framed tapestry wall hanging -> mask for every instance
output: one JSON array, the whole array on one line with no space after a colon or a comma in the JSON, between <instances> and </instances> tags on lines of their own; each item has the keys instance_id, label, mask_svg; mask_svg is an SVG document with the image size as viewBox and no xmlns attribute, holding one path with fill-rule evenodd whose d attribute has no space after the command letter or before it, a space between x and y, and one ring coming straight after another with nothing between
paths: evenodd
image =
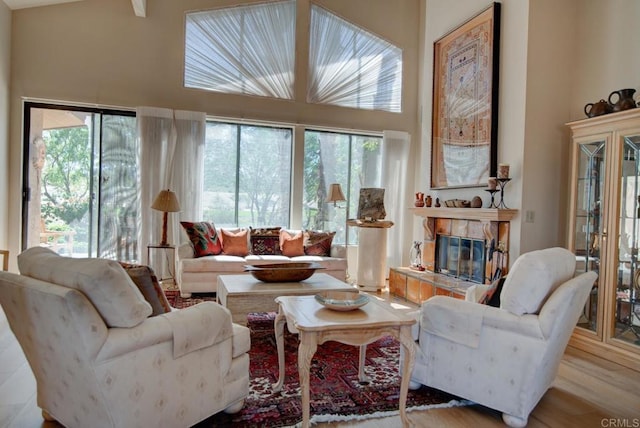
<instances>
[{"instance_id":1,"label":"framed tapestry wall hanging","mask_svg":"<svg viewBox=\"0 0 640 428\"><path fill-rule=\"evenodd\" d=\"M500 3L493 3L490 7L467 21L434 43L434 67L431 168L431 189L486 186L490 176L495 176L497 157L497 140L500 10Z\"/></svg>"}]
</instances>

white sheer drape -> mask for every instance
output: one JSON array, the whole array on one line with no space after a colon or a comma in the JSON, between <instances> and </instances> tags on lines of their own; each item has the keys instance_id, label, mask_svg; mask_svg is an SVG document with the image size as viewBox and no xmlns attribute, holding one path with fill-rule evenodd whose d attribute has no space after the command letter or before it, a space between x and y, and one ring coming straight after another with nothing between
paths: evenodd
<instances>
[{"instance_id":1,"label":"white sheer drape","mask_svg":"<svg viewBox=\"0 0 640 428\"><path fill-rule=\"evenodd\" d=\"M190 13L186 14L185 67L185 86L219 92L264 96L288 99L293 99L293 91L295 52L295 31L296 13L295 0L253 5Z\"/></svg>"},{"instance_id":2,"label":"white sheer drape","mask_svg":"<svg viewBox=\"0 0 640 428\"><path fill-rule=\"evenodd\" d=\"M399 131L383 131L382 157L383 161L382 172L383 187L385 188L385 207L387 214L386 219L393 221L395 225L388 230L387 243L387 267L396 267L402 265L404 231L406 226L404 217L406 212L407 176L410 145L410 134Z\"/></svg>"},{"instance_id":3,"label":"white sheer drape","mask_svg":"<svg viewBox=\"0 0 640 428\"><path fill-rule=\"evenodd\" d=\"M159 242L162 228L162 213L151 209L151 204L161 189L170 189L175 192L181 207L181 213L169 213L168 241L179 245L181 238L179 219L193 220L200 215L200 198L202 187L202 154L204 147L206 124L206 113L181 111L149 107L139 107L136 111L138 134L140 142L140 181L141 185L140 204L141 221L140 225L139 254L143 254L143 262L148 264L146 249L149 244Z\"/></svg>"},{"instance_id":4,"label":"white sheer drape","mask_svg":"<svg viewBox=\"0 0 640 428\"><path fill-rule=\"evenodd\" d=\"M307 95L307 101L311 103L320 103L365 109L370 109L401 112L401 104L402 50L376 36L344 20L316 5L311 5L309 61L309 83Z\"/></svg>"}]
</instances>

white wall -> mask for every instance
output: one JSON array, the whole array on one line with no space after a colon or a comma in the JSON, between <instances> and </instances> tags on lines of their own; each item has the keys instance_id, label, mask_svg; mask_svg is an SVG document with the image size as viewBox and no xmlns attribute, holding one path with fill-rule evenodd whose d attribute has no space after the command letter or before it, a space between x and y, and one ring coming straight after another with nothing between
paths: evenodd
<instances>
[{"instance_id":1,"label":"white wall","mask_svg":"<svg viewBox=\"0 0 640 428\"><path fill-rule=\"evenodd\" d=\"M9 146L8 142L9 132L9 109L10 67L11 25L11 12L4 2L0 2L0 249L8 249L8 240L7 236L9 227L8 218L9 168Z\"/></svg>"},{"instance_id":2,"label":"white wall","mask_svg":"<svg viewBox=\"0 0 640 428\"><path fill-rule=\"evenodd\" d=\"M583 3L579 0L530 0L526 82L526 102L523 162L521 167L523 180L519 232L521 253L552 246L562 246L566 245L565 228L569 156L568 131L564 124L571 119L572 87L576 75L572 72L576 59L577 31L577 11ZM527 211L534 218L527 222Z\"/></svg>"},{"instance_id":3,"label":"white wall","mask_svg":"<svg viewBox=\"0 0 640 428\"><path fill-rule=\"evenodd\" d=\"M498 162L510 164L512 180L505 189L505 202L509 208L520 209L522 189L522 161L524 150L525 111L527 72L527 39L529 2L520 0L507 0L502 2L500 49L500 64L498 136ZM422 137L421 144L422 152L420 156L421 162L416 189L432 195L434 200L438 196L441 201L454 198L470 199L477 195L483 199L485 208L489 204L487 192L480 188L441 190L430 190L431 134L433 68L433 43L447 33L488 7L486 0L458 0L455 7L451 7L451 2L447 0L426 0L424 73L424 89L421 100L422 113L421 122ZM512 222L511 261L518 255L520 246L519 231L520 215ZM417 220L414 228L416 239L423 233Z\"/></svg>"},{"instance_id":4,"label":"white wall","mask_svg":"<svg viewBox=\"0 0 640 428\"><path fill-rule=\"evenodd\" d=\"M200 111L217 116L279 121L290 123L369 131L400 130L415 136L417 130L418 78L421 0L349 0L321 0L313 1L403 49L403 113L375 112L308 104L304 101L307 57L306 43L296 43L297 80L295 101L221 94L183 88L184 12L254 2L256 0L155 0L148 3L147 18L135 17L130 1L95 0L13 11L10 146L10 203L9 223L16 226L9 230L9 242L12 252L20 249L20 230L21 160L22 148L21 133L22 97L128 108L143 105ZM310 0L297 0L298 22L297 35L306 34Z\"/></svg>"},{"instance_id":5,"label":"white wall","mask_svg":"<svg viewBox=\"0 0 640 428\"><path fill-rule=\"evenodd\" d=\"M577 59L568 69L573 78L571 120L575 120L585 118L583 110L585 104L607 98L612 91L624 88L632 88L640 92L640 55L638 27L640 20L640 2L636 0L618 0L612 1L582 0L577 11ZM636 91L635 98L640 102L640 94Z\"/></svg>"},{"instance_id":6,"label":"white wall","mask_svg":"<svg viewBox=\"0 0 640 428\"><path fill-rule=\"evenodd\" d=\"M520 210L520 215L512 223L510 262L521 253L544 247L566 245L568 200L569 133L564 123L584 118L583 108L586 103L608 97L611 91L622 88L640 89L640 60L634 28L640 20L640 2L633 0L602 1L598 0L502 0L498 161L510 163L513 179L506 188L506 202L509 207ZM421 190L443 199L458 198L469 199L477 194L483 197L486 207L487 199L482 189L469 189L429 191L430 163L432 52L433 42L487 6L484 0L460 0L453 9L448 0L426 0L425 53L421 103L422 108L421 163L417 169L416 190ZM527 211L533 214L533 222L525 222ZM417 221L413 230L417 237L421 232Z\"/></svg>"}]
</instances>

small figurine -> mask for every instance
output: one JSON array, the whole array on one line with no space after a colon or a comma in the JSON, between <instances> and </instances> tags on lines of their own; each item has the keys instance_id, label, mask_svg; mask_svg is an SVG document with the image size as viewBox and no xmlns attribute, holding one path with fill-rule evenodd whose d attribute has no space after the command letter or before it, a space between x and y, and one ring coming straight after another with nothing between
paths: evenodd
<instances>
[{"instance_id":1,"label":"small figurine","mask_svg":"<svg viewBox=\"0 0 640 428\"><path fill-rule=\"evenodd\" d=\"M436 198L435 203L435 207L439 207L441 206L439 198Z\"/></svg>"}]
</instances>

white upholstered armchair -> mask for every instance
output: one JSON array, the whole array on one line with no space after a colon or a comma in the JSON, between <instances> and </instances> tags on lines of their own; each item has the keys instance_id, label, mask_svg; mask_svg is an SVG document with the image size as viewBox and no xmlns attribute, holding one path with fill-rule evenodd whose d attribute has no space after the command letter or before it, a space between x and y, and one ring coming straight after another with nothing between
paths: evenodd
<instances>
[{"instance_id":1,"label":"white upholstered armchair","mask_svg":"<svg viewBox=\"0 0 640 428\"><path fill-rule=\"evenodd\" d=\"M35 247L24 252L17 258L21 275L0 271L0 303L34 373L37 384L37 402L46 419L54 419L67 427L188 427L222 410L239 411L249 389L249 329L232 323L229 311L213 302L205 302L188 308L150 317L152 310L140 291L117 262L99 259L73 259L59 256L47 249Z\"/></svg>"},{"instance_id":2,"label":"white upholstered armchair","mask_svg":"<svg viewBox=\"0 0 640 428\"><path fill-rule=\"evenodd\" d=\"M526 425L530 413L552 383L568 342L597 275L591 271L574 277L575 256L564 248L551 248L523 254L515 262L504 283L498 308L443 296L436 296L423 303L419 313L418 349L412 379L413 387L422 384L442 390L502 412L504 422L510 426L521 427Z\"/></svg>"}]
</instances>

